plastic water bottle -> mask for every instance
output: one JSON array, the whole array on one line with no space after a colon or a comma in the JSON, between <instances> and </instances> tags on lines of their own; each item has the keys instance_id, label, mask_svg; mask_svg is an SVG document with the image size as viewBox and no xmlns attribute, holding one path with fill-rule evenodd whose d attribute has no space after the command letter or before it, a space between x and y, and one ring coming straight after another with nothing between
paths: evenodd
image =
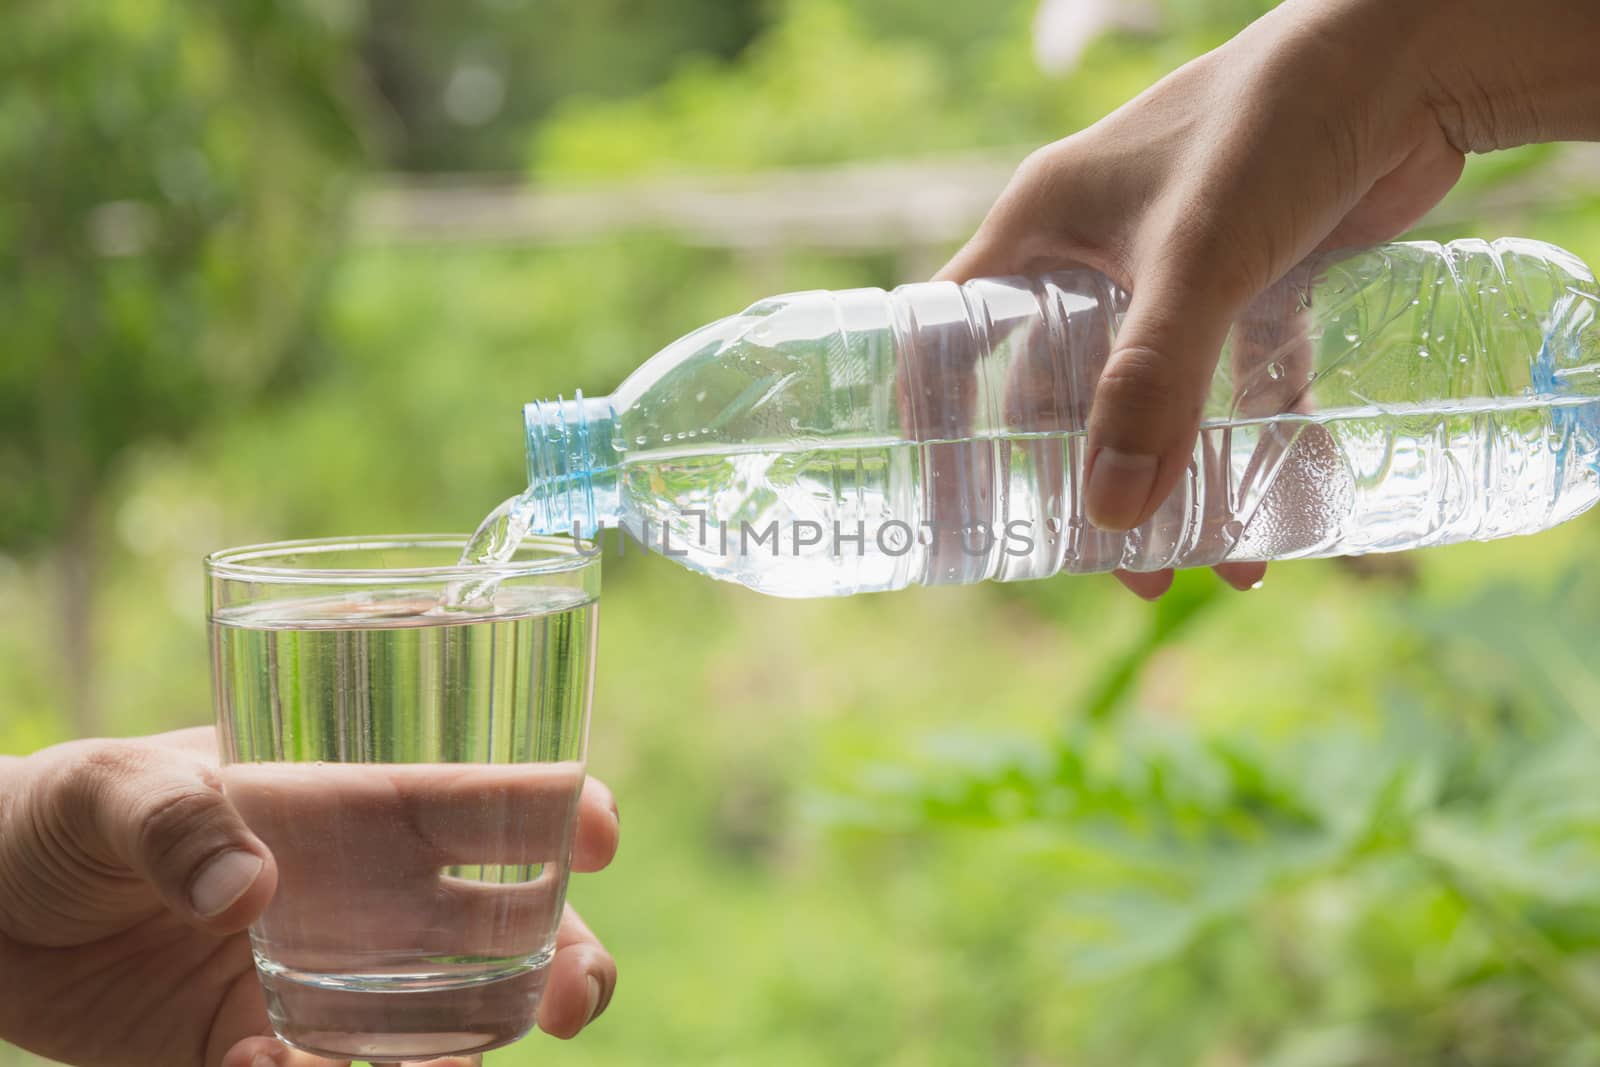
<instances>
[{"instance_id":1,"label":"plastic water bottle","mask_svg":"<svg viewBox=\"0 0 1600 1067\"><path fill-rule=\"evenodd\" d=\"M1544 243L1512 240L1397 244L1310 260L1254 303L1228 336L1187 473L1149 521L1129 533L1100 532L1082 517L1086 419L1128 295L1092 271L776 296L677 340L639 368L609 397L530 403L525 410L531 488L515 504L518 529L588 535L611 526L708 575L781 596L820 596L984 580L1383 552L1535 532L1577 516L1600 498L1600 287L1580 259Z\"/></svg>"}]
</instances>

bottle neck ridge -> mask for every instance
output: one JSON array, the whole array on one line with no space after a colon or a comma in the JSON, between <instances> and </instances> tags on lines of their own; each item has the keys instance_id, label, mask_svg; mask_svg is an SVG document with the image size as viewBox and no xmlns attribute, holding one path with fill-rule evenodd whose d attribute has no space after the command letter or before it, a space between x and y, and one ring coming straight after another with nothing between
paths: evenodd
<instances>
[{"instance_id":1,"label":"bottle neck ridge","mask_svg":"<svg viewBox=\"0 0 1600 1067\"><path fill-rule=\"evenodd\" d=\"M617 412L609 397L586 398L578 390L573 400L535 401L524 406L524 416L529 484L528 495L532 503L530 532L594 537L600 527L621 517L617 484L619 457L615 444Z\"/></svg>"}]
</instances>

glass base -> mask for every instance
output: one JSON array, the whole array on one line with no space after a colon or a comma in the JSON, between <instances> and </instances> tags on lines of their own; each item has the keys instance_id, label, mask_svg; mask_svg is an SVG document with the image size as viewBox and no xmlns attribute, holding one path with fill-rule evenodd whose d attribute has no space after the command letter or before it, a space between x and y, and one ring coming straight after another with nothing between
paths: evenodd
<instances>
[{"instance_id":1,"label":"glass base","mask_svg":"<svg viewBox=\"0 0 1600 1067\"><path fill-rule=\"evenodd\" d=\"M548 973L549 954L542 954L510 967L501 966L463 980L462 975L327 974L290 970L258 957L258 972L265 995L269 1019L278 1038L290 1045L313 1054L340 1059L409 1060L478 1053L514 1042L531 1031Z\"/></svg>"}]
</instances>

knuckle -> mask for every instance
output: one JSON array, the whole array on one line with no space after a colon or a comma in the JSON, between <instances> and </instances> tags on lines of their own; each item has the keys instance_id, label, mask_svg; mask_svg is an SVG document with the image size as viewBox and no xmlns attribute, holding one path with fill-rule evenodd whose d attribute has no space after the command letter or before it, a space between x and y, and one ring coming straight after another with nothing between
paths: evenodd
<instances>
[{"instance_id":1,"label":"knuckle","mask_svg":"<svg viewBox=\"0 0 1600 1067\"><path fill-rule=\"evenodd\" d=\"M980 227L979 235L990 249L1004 249L1007 257L1020 270L1035 271L1054 268L1064 261L1082 261L1110 270L1118 260L1120 242L1112 239L1105 212L1080 210L1085 199L1097 203L1101 196L1096 183L1083 181L1084 168L1083 149L1073 137L1035 148L1016 165L1010 180Z\"/></svg>"},{"instance_id":2,"label":"knuckle","mask_svg":"<svg viewBox=\"0 0 1600 1067\"><path fill-rule=\"evenodd\" d=\"M148 753L134 742L122 740L98 740L87 743L75 760L76 768L86 776L106 779L126 776L139 770L148 760Z\"/></svg>"},{"instance_id":3,"label":"knuckle","mask_svg":"<svg viewBox=\"0 0 1600 1067\"><path fill-rule=\"evenodd\" d=\"M1173 211L1166 236L1167 258L1161 265L1173 286L1206 293L1241 298L1260 286L1256 280L1262 273L1260 261L1271 258L1270 235L1251 228L1236 212L1209 206L1190 205Z\"/></svg>"},{"instance_id":4,"label":"knuckle","mask_svg":"<svg viewBox=\"0 0 1600 1067\"><path fill-rule=\"evenodd\" d=\"M1170 407L1177 391L1173 380L1177 366L1173 357L1160 348L1146 345L1137 345L1121 349L1106 365L1097 388L1097 399L1124 409L1134 409L1141 412Z\"/></svg>"},{"instance_id":5,"label":"knuckle","mask_svg":"<svg viewBox=\"0 0 1600 1067\"><path fill-rule=\"evenodd\" d=\"M1019 162L1013 173L1010 184L1014 189L1028 189L1035 188L1051 180L1059 158L1058 143L1051 143L1032 150Z\"/></svg>"},{"instance_id":6,"label":"knuckle","mask_svg":"<svg viewBox=\"0 0 1600 1067\"><path fill-rule=\"evenodd\" d=\"M1007 189L1007 199L1015 203L1019 208L1036 210L1044 205L1063 202L1064 195L1074 185L1073 176L1077 154L1069 140L1064 139L1034 149L1021 160L1015 169Z\"/></svg>"},{"instance_id":7,"label":"knuckle","mask_svg":"<svg viewBox=\"0 0 1600 1067\"><path fill-rule=\"evenodd\" d=\"M1253 194L1230 179L1219 178L1172 191L1160 208L1149 216L1141 233L1140 271L1148 287L1154 286L1162 297L1169 297L1184 305L1235 306L1243 303L1263 289L1294 261L1292 244L1263 221L1252 206Z\"/></svg>"},{"instance_id":8,"label":"knuckle","mask_svg":"<svg viewBox=\"0 0 1600 1067\"><path fill-rule=\"evenodd\" d=\"M46 793L69 820L92 819L100 807L108 787L138 773L148 757L134 742L119 740L94 740L74 743L64 747L60 758L54 761L47 776Z\"/></svg>"},{"instance_id":9,"label":"knuckle","mask_svg":"<svg viewBox=\"0 0 1600 1067\"><path fill-rule=\"evenodd\" d=\"M196 783L182 783L152 792L142 803L138 816L136 849L150 863L158 865L186 847L212 826L217 810L216 796Z\"/></svg>"},{"instance_id":10,"label":"knuckle","mask_svg":"<svg viewBox=\"0 0 1600 1067\"><path fill-rule=\"evenodd\" d=\"M1187 387L1190 378L1173 355L1157 347L1135 346L1122 350L1107 366L1097 387L1091 417L1100 429L1114 428L1124 434L1132 434L1145 441L1169 443L1192 431L1198 421L1204 398Z\"/></svg>"}]
</instances>

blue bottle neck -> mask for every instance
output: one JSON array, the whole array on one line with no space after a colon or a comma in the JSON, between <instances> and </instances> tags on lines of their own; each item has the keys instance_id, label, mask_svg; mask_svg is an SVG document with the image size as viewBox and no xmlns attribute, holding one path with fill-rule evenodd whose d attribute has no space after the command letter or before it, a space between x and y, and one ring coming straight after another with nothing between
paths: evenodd
<instances>
[{"instance_id":1,"label":"blue bottle neck","mask_svg":"<svg viewBox=\"0 0 1600 1067\"><path fill-rule=\"evenodd\" d=\"M614 524L621 516L618 482L620 457L615 443L617 412L609 397L585 398L579 390L573 400L535 401L524 407L531 522L530 532L542 534L574 534L581 537L593 537L603 524Z\"/></svg>"}]
</instances>

